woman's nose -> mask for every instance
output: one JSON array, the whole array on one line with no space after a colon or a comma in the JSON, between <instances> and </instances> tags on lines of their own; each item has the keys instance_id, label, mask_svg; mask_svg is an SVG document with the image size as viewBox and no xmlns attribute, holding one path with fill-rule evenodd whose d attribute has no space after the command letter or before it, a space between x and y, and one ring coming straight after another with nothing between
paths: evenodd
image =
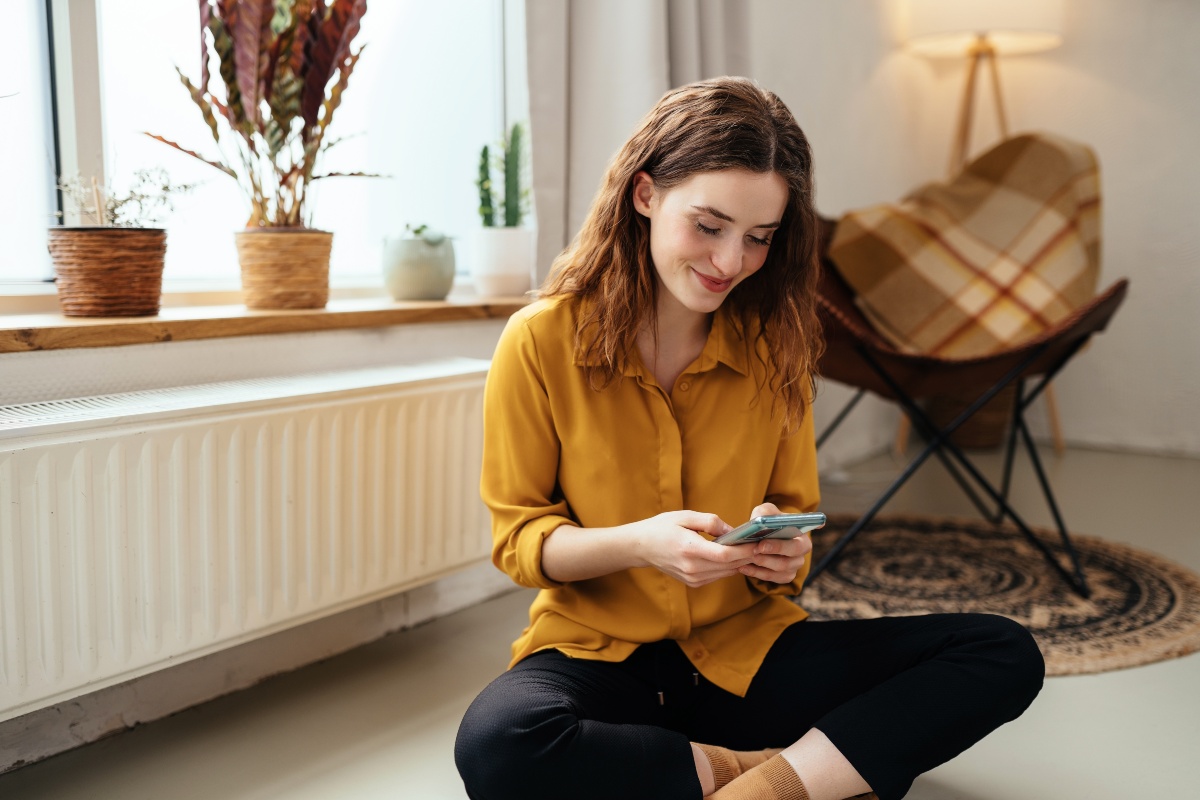
<instances>
[{"instance_id":1,"label":"woman's nose","mask_svg":"<svg viewBox=\"0 0 1200 800\"><path fill-rule=\"evenodd\" d=\"M741 271L744 249L741 243L737 241L730 241L714 249L711 258L714 268L718 270L724 278L732 277Z\"/></svg>"}]
</instances>

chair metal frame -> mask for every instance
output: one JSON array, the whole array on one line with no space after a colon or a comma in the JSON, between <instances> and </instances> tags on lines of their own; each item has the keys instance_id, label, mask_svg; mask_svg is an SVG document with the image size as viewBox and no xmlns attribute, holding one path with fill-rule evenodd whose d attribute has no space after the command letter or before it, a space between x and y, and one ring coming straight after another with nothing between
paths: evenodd
<instances>
[{"instance_id":1,"label":"chair metal frame","mask_svg":"<svg viewBox=\"0 0 1200 800\"><path fill-rule=\"evenodd\" d=\"M847 545L863 530L931 455L937 455L952 477L984 517L997 525L1008 516L1025 537L1042 553L1049 564L1081 597L1088 598L1091 592L1077 552L1071 540L1024 416L1025 409L1042 393L1049 382L1084 343L1081 339L1030 392L1026 393L1021 373L1044 353L1044 348L1036 349L1028 359L991 386L944 428L939 429L911 396L906 393L863 347L859 354L894 391L904 411L927 440L927 444L868 510L835 543L810 572L809 580L813 580L836 560ZM983 475L951 437L955 431L1008 385L1017 381L1017 394L1005 453L1002 488L998 489ZM1018 431L1035 471L1048 506L1054 518L1063 547L1069 558L1070 571L1062 565L1054 553L1017 513L1008 501ZM818 449L842 423L867 390L860 388L821 434L817 443ZM958 463L996 505L995 509L988 508L953 462Z\"/></svg>"},{"instance_id":2,"label":"chair metal frame","mask_svg":"<svg viewBox=\"0 0 1200 800\"><path fill-rule=\"evenodd\" d=\"M1103 330L1125 297L1128 282L1122 279L1071 316L1033 340L990 357L955 360L902 352L881 337L853 304L853 294L827 259L817 304L826 335L827 348L821 362L821 374L858 389L817 439L818 450L844 421L868 390L898 404L927 443L872 505L832 546L811 569L808 580L812 581L828 567L929 458L935 455L983 516L997 525L1007 517L1042 554L1049 565L1082 597L1089 598L1091 591L1025 418L1026 411L1066 365L1095 334ZM999 489L987 479L951 437L956 430L1009 385L1015 385L1016 392ZM1008 502L1018 437L1023 444L1055 522L1068 565L1039 537ZM921 408L917 400L963 384L986 387L955 419L940 429ZM1038 379L1027 392L1025 382ZM991 506L978 493L983 492Z\"/></svg>"}]
</instances>

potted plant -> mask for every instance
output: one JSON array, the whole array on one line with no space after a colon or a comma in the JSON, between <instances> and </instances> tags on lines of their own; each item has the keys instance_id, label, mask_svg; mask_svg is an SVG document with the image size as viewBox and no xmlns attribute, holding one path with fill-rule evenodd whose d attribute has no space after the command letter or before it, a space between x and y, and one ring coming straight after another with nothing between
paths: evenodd
<instances>
[{"instance_id":1,"label":"potted plant","mask_svg":"<svg viewBox=\"0 0 1200 800\"><path fill-rule=\"evenodd\" d=\"M81 221L93 219L93 226L52 227L49 232L48 247L56 273L55 283L62 313L67 316L153 316L159 312L167 232L157 225L165 214L172 210L171 195L193 189L190 184L173 184L163 169L137 171L131 189L120 193L101 185L94 177L89 183L79 176L58 180L58 187Z\"/></svg>"},{"instance_id":2,"label":"potted plant","mask_svg":"<svg viewBox=\"0 0 1200 800\"><path fill-rule=\"evenodd\" d=\"M476 185L479 192L482 227L474 235L470 270L476 290L481 295L517 295L529 290L534 266L534 231L521 226L527 210L528 191L526 185L524 127L516 122L501 143L501 152L494 160L487 145L482 148ZM497 203L492 176L493 167L503 176L503 193ZM497 217L496 208L502 209L502 217Z\"/></svg>"},{"instance_id":3,"label":"potted plant","mask_svg":"<svg viewBox=\"0 0 1200 800\"><path fill-rule=\"evenodd\" d=\"M317 174L316 168L322 154L337 142L326 137L333 116L341 102L363 47L351 50L367 5L365 0L200 0L201 72L198 85L177 69L180 79L201 112L221 155L213 160L156 134L146 134L206 163L235 179L249 203L250 213L245 230L236 234L245 303L250 308L323 308L328 300L328 273L333 233L311 229L307 206L308 192L313 181L336 176L368 176L362 172ZM216 55L218 71L210 71L210 55Z\"/></svg>"},{"instance_id":4,"label":"potted plant","mask_svg":"<svg viewBox=\"0 0 1200 800\"><path fill-rule=\"evenodd\" d=\"M383 267L385 284L389 293L394 300L441 300L446 298L452 288L455 272L455 255L450 238L422 224L417 226L406 225L402 238L385 240Z\"/></svg>"}]
</instances>

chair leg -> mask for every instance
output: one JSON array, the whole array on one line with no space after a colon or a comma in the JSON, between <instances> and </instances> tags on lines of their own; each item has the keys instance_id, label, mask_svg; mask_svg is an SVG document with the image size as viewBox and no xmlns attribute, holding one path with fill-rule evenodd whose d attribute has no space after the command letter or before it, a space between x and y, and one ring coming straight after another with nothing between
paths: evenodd
<instances>
[{"instance_id":1,"label":"chair leg","mask_svg":"<svg viewBox=\"0 0 1200 800\"><path fill-rule=\"evenodd\" d=\"M942 443L968 472L980 487L985 490L999 507L1001 516L1008 516L1030 543L1041 551L1048 564L1058 572L1077 594L1085 598L1090 597L1090 592L1077 555L1069 540L1065 527L1054 503L1040 461L1037 457L1027 428L1022 420L1021 429L1040 481L1050 503L1075 574L1067 571L1060 563L1057 556L1034 534L1032 530L1014 510L1009 502L983 476L956 445L947 440Z\"/></svg>"},{"instance_id":2,"label":"chair leg","mask_svg":"<svg viewBox=\"0 0 1200 800\"><path fill-rule=\"evenodd\" d=\"M866 393L866 389L859 389L857 392L839 412L833 420L820 435L816 442L815 448L818 450L835 430L840 426L845 419Z\"/></svg>"},{"instance_id":3,"label":"chair leg","mask_svg":"<svg viewBox=\"0 0 1200 800\"><path fill-rule=\"evenodd\" d=\"M1077 557L1055 508L1056 518L1074 568L1074 575L1064 569L1053 552L1032 531L1020 516L1013 510L1006 497L999 493L950 438L954 431L1006 386L1014 381L1041 356L1043 349L1039 348L1030 354L1026 361L1016 367L983 393L946 427L939 430L895 380L864 348L860 348L860 355L889 386L913 422L931 431L936 431L925 448L907 467L864 516L853 525L810 572L810 581L826 569L933 452L945 448L997 506L999 515L1009 517L1027 539L1040 550L1047 561L1077 593L1086 598L1090 592ZM1049 381L1074 353L1075 348L1047 373L1023 403L1019 392L1017 406L1020 410L1035 398ZM1036 465L1044 490L1049 491L1039 460ZM1027 443L1033 443L1021 416L1020 425Z\"/></svg>"},{"instance_id":4,"label":"chair leg","mask_svg":"<svg viewBox=\"0 0 1200 800\"><path fill-rule=\"evenodd\" d=\"M839 538L819 562L812 567L806 581L806 586L838 558L844 549L874 518L883 507L908 480L933 452L937 447L931 444L926 446L907 466L900 476L890 485L867 512L862 516L844 533Z\"/></svg>"},{"instance_id":5,"label":"chair leg","mask_svg":"<svg viewBox=\"0 0 1200 800\"><path fill-rule=\"evenodd\" d=\"M995 512L979 497L969 482L942 449L938 447L934 453L948 473L984 518L990 520ZM939 431L936 426L928 416L922 413L918 418L910 419L910 424L918 429L927 440L931 440L938 435Z\"/></svg>"},{"instance_id":6,"label":"chair leg","mask_svg":"<svg viewBox=\"0 0 1200 800\"><path fill-rule=\"evenodd\" d=\"M932 433L925 447L906 467L899 477L888 487L871 508L844 533L838 539L827 553L811 569L806 581L806 585L810 583L834 562L845 548L878 513L930 456L936 452L942 458L946 457L940 451L943 446L949 443L948 437L975 412L994 397L1003 387L1015 379L1024 365L1015 370L982 395L944 429L939 431L929 418L922 412L915 402L874 359L864 348L859 351L864 359L889 385L906 414L913 423ZM966 466L977 482L981 482L989 489L982 477L967 461ZM834 422L839 424L845 414L840 414ZM951 474L959 478L958 473L951 467ZM1031 361L1039 355L1040 351L1030 357ZM968 495L975 497L968 489Z\"/></svg>"},{"instance_id":7,"label":"chair leg","mask_svg":"<svg viewBox=\"0 0 1200 800\"><path fill-rule=\"evenodd\" d=\"M906 415L902 414L898 422L893 447L893 456L898 459L903 456L907 448L911 430L911 421Z\"/></svg>"},{"instance_id":8,"label":"chair leg","mask_svg":"<svg viewBox=\"0 0 1200 800\"><path fill-rule=\"evenodd\" d=\"M1057 455L1061 456L1065 453L1066 447L1057 405L1056 393L1053 386L1047 386L1045 392L1046 404L1050 427L1055 449Z\"/></svg>"},{"instance_id":9,"label":"chair leg","mask_svg":"<svg viewBox=\"0 0 1200 800\"><path fill-rule=\"evenodd\" d=\"M1019 424L1022 417L1022 402L1024 395L1024 380L1018 380L1013 407L1013 412L1008 433L1008 439L1006 447L1002 481L1001 496L1007 500L1011 485L1011 477ZM1003 508L999 507L990 514L984 515L995 524L1000 524L1004 518Z\"/></svg>"},{"instance_id":10,"label":"chair leg","mask_svg":"<svg viewBox=\"0 0 1200 800\"><path fill-rule=\"evenodd\" d=\"M1034 468L1050 511L1054 519L1064 548L1070 560L1077 583L1086 588L1086 580L1078 554L1071 541L1063 519L1043 467L1034 442L1022 416L1019 421L1020 432L1027 451Z\"/></svg>"}]
</instances>

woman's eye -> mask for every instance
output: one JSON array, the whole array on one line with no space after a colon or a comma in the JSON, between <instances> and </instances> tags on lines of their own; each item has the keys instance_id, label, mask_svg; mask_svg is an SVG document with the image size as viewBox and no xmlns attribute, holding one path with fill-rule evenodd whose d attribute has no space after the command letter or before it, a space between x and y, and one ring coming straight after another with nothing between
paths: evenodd
<instances>
[{"instance_id":1,"label":"woman's eye","mask_svg":"<svg viewBox=\"0 0 1200 800\"><path fill-rule=\"evenodd\" d=\"M706 226L697 220L695 223L697 229L701 232L707 235L714 236L718 235L720 232L720 228L711 228Z\"/></svg>"},{"instance_id":2,"label":"woman's eye","mask_svg":"<svg viewBox=\"0 0 1200 800\"><path fill-rule=\"evenodd\" d=\"M770 245L770 238L761 238L753 236L749 236L750 240L756 244L764 247Z\"/></svg>"}]
</instances>

